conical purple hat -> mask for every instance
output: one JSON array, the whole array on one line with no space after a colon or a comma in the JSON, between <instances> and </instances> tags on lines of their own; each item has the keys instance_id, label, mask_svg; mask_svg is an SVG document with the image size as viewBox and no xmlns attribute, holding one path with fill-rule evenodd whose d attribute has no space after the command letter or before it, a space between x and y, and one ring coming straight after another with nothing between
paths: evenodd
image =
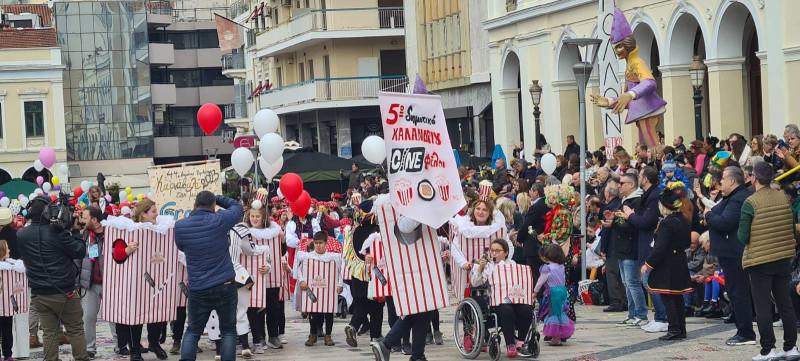
<instances>
[{"instance_id":1,"label":"conical purple hat","mask_svg":"<svg viewBox=\"0 0 800 361\"><path fill-rule=\"evenodd\" d=\"M419 74L417 74L413 90L414 95L415 94L428 94L428 91L424 82Z\"/></svg>"},{"instance_id":2,"label":"conical purple hat","mask_svg":"<svg viewBox=\"0 0 800 361\"><path fill-rule=\"evenodd\" d=\"M624 14L619 8L615 6L613 19L609 41L613 44L617 43L628 37L632 36L632 31L628 22Z\"/></svg>"}]
</instances>

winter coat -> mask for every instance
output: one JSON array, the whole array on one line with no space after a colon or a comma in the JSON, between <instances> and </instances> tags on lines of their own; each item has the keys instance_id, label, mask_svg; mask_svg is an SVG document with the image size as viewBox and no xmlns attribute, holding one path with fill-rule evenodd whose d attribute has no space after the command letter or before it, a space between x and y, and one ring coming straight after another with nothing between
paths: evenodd
<instances>
[{"instance_id":1,"label":"winter coat","mask_svg":"<svg viewBox=\"0 0 800 361\"><path fill-rule=\"evenodd\" d=\"M698 248L694 250L687 249L686 252L688 270L698 273L702 270L705 257L706 257L706 251L699 245Z\"/></svg>"},{"instance_id":2,"label":"winter coat","mask_svg":"<svg viewBox=\"0 0 800 361\"><path fill-rule=\"evenodd\" d=\"M74 261L81 259L86 255L87 249L80 232L63 230L58 231L51 228L48 220L44 220L40 223L38 219L34 219L31 225L20 230L17 234L17 238L21 257L26 267L26 275L33 295L52 295L75 290L76 286L77 268Z\"/></svg>"},{"instance_id":3,"label":"winter coat","mask_svg":"<svg viewBox=\"0 0 800 361\"><path fill-rule=\"evenodd\" d=\"M175 241L177 248L186 254L187 269L190 291L201 291L231 281L235 278L235 274L228 247L228 232L243 218L243 210L239 202L228 197L216 196L216 205L225 209L215 212L211 210L199 208L195 210L187 217L176 222L174 230L175 234Z\"/></svg>"},{"instance_id":4,"label":"winter coat","mask_svg":"<svg viewBox=\"0 0 800 361\"><path fill-rule=\"evenodd\" d=\"M678 212L667 215L660 223L656 231L655 240L655 245L652 252L646 260L645 265L651 272L648 279L648 288L650 292L665 294L682 294L692 292L693 288L689 274L685 251L691 242L690 227L689 221Z\"/></svg>"},{"instance_id":5,"label":"winter coat","mask_svg":"<svg viewBox=\"0 0 800 361\"><path fill-rule=\"evenodd\" d=\"M639 253L638 230L634 228L630 222L630 217L626 220L620 217L615 217L612 223L612 241L614 258L626 260L636 260ZM615 211L622 211L626 205L635 210L639 207L641 200L641 196L630 197L621 202L619 206Z\"/></svg>"},{"instance_id":6,"label":"winter coat","mask_svg":"<svg viewBox=\"0 0 800 361\"><path fill-rule=\"evenodd\" d=\"M88 252L90 247L91 237L88 231L84 234L84 241L86 245L87 252L80 262L81 267L78 286L84 289L88 289L92 286L93 266L95 262L89 256ZM100 269L102 275L103 266L104 234L104 232L96 234L94 241L98 246L98 252L97 265Z\"/></svg>"},{"instance_id":7,"label":"winter coat","mask_svg":"<svg viewBox=\"0 0 800 361\"><path fill-rule=\"evenodd\" d=\"M637 238L638 246L636 259L640 262L644 261L649 256L652 249L651 244L653 240L654 232L657 226L660 215L658 205L660 192L657 186L651 185L649 189L642 194L638 207L634 207L634 213L628 219L628 223L637 230Z\"/></svg>"},{"instance_id":8,"label":"winter coat","mask_svg":"<svg viewBox=\"0 0 800 361\"><path fill-rule=\"evenodd\" d=\"M705 220L708 227L711 244L710 253L715 256L720 257L741 258L744 250L744 245L739 241L737 233L742 208L744 201L752 194L743 186L739 186L730 194L724 198L705 215Z\"/></svg>"}]
</instances>

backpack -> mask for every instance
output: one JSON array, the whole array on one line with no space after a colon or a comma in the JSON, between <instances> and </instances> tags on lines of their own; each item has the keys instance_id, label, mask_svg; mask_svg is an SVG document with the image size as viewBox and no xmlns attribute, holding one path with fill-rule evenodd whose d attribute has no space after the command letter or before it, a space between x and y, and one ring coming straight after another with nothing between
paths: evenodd
<instances>
[{"instance_id":1,"label":"backpack","mask_svg":"<svg viewBox=\"0 0 800 361\"><path fill-rule=\"evenodd\" d=\"M605 281L598 281L592 283L588 286L588 290L592 299L593 305L606 305L607 303L604 294L606 287Z\"/></svg>"}]
</instances>

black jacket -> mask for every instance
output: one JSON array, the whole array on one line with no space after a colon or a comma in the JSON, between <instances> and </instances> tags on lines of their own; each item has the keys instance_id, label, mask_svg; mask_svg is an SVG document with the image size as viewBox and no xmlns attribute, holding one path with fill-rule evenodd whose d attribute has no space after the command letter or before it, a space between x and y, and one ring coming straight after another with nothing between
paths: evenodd
<instances>
[{"instance_id":1,"label":"black jacket","mask_svg":"<svg viewBox=\"0 0 800 361\"><path fill-rule=\"evenodd\" d=\"M362 181L364 181L364 176L360 171L352 172L346 175L342 174L342 179L348 181L348 185L347 189L351 189L358 190L360 187Z\"/></svg>"},{"instance_id":2,"label":"black jacket","mask_svg":"<svg viewBox=\"0 0 800 361\"><path fill-rule=\"evenodd\" d=\"M666 294L680 294L691 292L693 286L690 279L685 250L691 244L690 227L689 221L679 212L668 215L661 221L655 236L655 246L652 252L646 260L646 265L652 270L648 279L648 287L651 292Z\"/></svg>"},{"instance_id":3,"label":"black jacket","mask_svg":"<svg viewBox=\"0 0 800 361\"><path fill-rule=\"evenodd\" d=\"M51 229L48 220L40 223L35 219L31 225L20 230L17 234L17 239L22 259L26 267L26 275L33 295L50 295L73 291L76 287L77 268L74 260L82 259L86 255L87 249L80 232L58 231Z\"/></svg>"},{"instance_id":4,"label":"black jacket","mask_svg":"<svg viewBox=\"0 0 800 361\"><path fill-rule=\"evenodd\" d=\"M628 220L616 216L612 224L612 241L614 258L626 260L636 260L638 256L638 250L639 246L638 237L638 230L629 222L630 216ZM622 211L627 205L635 211L639 208L641 197L637 197L628 199L622 202L616 210Z\"/></svg>"},{"instance_id":5,"label":"black jacket","mask_svg":"<svg viewBox=\"0 0 800 361\"><path fill-rule=\"evenodd\" d=\"M599 246L600 251L606 254L607 258L615 258L613 251L613 222L611 227L603 227L601 233L601 243ZM614 212L620 207L621 199L617 197L613 199L604 207L603 212L607 210ZM601 212L600 218L604 219L602 214Z\"/></svg>"},{"instance_id":6,"label":"black jacket","mask_svg":"<svg viewBox=\"0 0 800 361\"><path fill-rule=\"evenodd\" d=\"M501 170L496 170L493 180L493 186L492 184L493 189L496 194L500 194L502 192L503 188L506 184L510 184L508 178L508 171L505 167Z\"/></svg>"},{"instance_id":7,"label":"black jacket","mask_svg":"<svg viewBox=\"0 0 800 361\"><path fill-rule=\"evenodd\" d=\"M738 187L730 194L724 198L705 215L705 220L708 227L711 244L710 253L712 256L721 257L742 258L744 246L739 240L737 232L743 203L752 193L742 185Z\"/></svg>"},{"instance_id":8,"label":"black jacket","mask_svg":"<svg viewBox=\"0 0 800 361\"><path fill-rule=\"evenodd\" d=\"M545 202L545 198L541 197L535 204L532 204L526 213L523 223L519 230L517 241L523 244L523 253L525 257L538 257L538 253L540 246L540 242L532 235L528 234L528 229L531 225L538 235L544 232L545 224L546 222L544 218L545 214L549 211L549 208Z\"/></svg>"},{"instance_id":9,"label":"black jacket","mask_svg":"<svg viewBox=\"0 0 800 361\"><path fill-rule=\"evenodd\" d=\"M580 156L580 146L575 142L571 143L573 144L567 145L567 146L564 153L564 157L568 162L572 154L579 156Z\"/></svg>"},{"instance_id":10,"label":"black jacket","mask_svg":"<svg viewBox=\"0 0 800 361\"><path fill-rule=\"evenodd\" d=\"M637 230L638 250L637 259L641 262L645 260L649 256L652 249L651 245L655 231L660 215L658 206L660 191L657 185L653 185L646 191L641 196L638 208L634 208L635 212L629 217L628 222Z\"/></svg>"}]
</instances>

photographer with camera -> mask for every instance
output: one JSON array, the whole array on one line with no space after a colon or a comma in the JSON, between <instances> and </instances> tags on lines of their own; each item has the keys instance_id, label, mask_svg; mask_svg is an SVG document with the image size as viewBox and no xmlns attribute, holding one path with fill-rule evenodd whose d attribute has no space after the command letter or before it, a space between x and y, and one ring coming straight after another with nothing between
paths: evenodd
<instances>
[{"instance_id":1,"label":"photographer with camera","mask_svg":"<svg viewBox=\"0 0 800 361\"><path fill-rule=\"evenodd\" d=\"M88 361L86 339L83 327L83 312L80 296L76 290L77 268L74 261L81 259L86 255L87 249L81 234L77 219L72 219L72 211L66 197L62 197L57 204L41 196L30 201L27 217L32 223L18 232L17 237L20 255L26 266L26 273L31 291L32 305L39 314L43 334L45 361L57 361L59 352L56 332L63 323L71 344L73 358L77 361Z\"/></svg>"}]
</instances>

